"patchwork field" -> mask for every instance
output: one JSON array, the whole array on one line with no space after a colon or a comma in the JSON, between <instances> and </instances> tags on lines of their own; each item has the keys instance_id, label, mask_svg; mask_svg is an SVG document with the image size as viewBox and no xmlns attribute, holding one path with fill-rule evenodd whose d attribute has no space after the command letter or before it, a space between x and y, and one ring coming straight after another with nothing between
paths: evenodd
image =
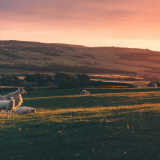
<instances>
[{"instance_id":1,"label":"patchwork field","mask_svg":"<svg viewBox=\"0 0 160 160\"><path fill-rule=\"evenodd\" d=\"M117 70L122 70L126 71L135 72L142 75L149 74L153 76L157 76L160 77L159 69L160 57L160 52L153 51L146 49L127 48L113 47L88 47L76 45L49 43L28 42L26 41L0 41L0 65L8 64L12 65L23 64L30 64L38 66L42 66L55 63L60 65L79 66L88 66L96 68L103 68L112 70L116 69Z\"/></svg>"},{"instance_id":2,"label":"patchwork field","mask_svg":"<svg viewBox=\"0 0 160 160\"><path fill-rule=\"evenodd\" d=\"M0 141L0 157L3 159L10 159L15 160L19 159L28 160L28 159L33 160L45 159L50 160L57 159L55 160L74 159L85 160L124 159L136 159L143 160L160 159L160 136L159 138L160 130L160 89L158 88L107 88L87 89L92 93L89 95L79 95L82 89L70 89L49 91L45 88L37 88L37 92L29 92L25 95L23 95L23 105L36 108L38 112L35 114L19 115L6 119L6 112L3 112L0 121L1 132Z\"/></svg>"}]
</instances>

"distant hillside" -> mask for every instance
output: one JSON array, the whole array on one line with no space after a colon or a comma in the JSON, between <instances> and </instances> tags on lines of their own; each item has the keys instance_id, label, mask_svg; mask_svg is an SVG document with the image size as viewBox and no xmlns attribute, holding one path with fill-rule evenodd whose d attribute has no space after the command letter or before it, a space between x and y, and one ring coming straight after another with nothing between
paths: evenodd
<instances>
[{"instance_id":1,"label":"distant hillside","mask_svg":"<svg viewBox=\"0 0 160 160\"><path fill-rule=\"evenodd\" d=\"M27 65L29 64L41 67L54 64L58 65L77 66L83 66L95 68L102 68L110 70L121 70L140 73L141 74L160 74L160 52L157 52L146 49L121 48L119 47L88 47L76 45L49 43L30 42L24 41L0 41L0 64L2 65L6 64L14 66L16 64L23 64Z\"/></svg>"}]
</instances>

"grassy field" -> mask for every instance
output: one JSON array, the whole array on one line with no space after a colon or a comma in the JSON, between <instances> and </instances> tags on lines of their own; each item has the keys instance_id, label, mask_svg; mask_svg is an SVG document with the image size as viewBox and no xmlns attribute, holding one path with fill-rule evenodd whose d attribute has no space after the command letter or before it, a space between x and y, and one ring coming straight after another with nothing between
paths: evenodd
<instances>
[{"instance_id":1,"label":"grassy field","mask_svg":"<svg viewBox=\"0 0 160 160\"><path fill-rule=\"evenodd\" d=\"M11 76L12 75L23 75L28 73L29 74L34 74L38 73L45 74L53 75L56 73L47 72L39 71L33 72L35 71L20 70L16 69L1 69L0 67L0 74L3 74L4 76L7 75Z\"/></svg>"},{"instance_id":2,"label":"grassy field","mask_svg":"<svg viewBox=\"0 0 160 160\"><path fill-rule=\"evenodd\" d=\"M4 160L12 159L13 160L21 159L26 160L38 160L42 159L51 160L55 159L58 160L102 160L115 160L124 159L122 160L135 159L156 160L160 159L160 136L159 138L160 130L160 88L142 88L138 89L134 88L108 88L87 89L92 93L89 95L79 95L81 89L55 90L49 91L45 88L37 88L37 92L29 92L25 95L23 95L23 105L33 107L37 109L37 114L32 114L22 115L11 117L10 119L6 119L6 112L3 112L0 121L1 132L0 133L0 157Z\"/></svg>"}]
</instances>

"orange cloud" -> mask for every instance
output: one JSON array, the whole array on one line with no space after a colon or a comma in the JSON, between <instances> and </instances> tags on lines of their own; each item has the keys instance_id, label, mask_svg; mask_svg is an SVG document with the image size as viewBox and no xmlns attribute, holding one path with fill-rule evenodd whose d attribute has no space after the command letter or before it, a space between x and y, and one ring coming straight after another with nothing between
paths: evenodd
<instances>
[{"instance_id":1,"label":"orange cloud","mask_svg":"<svg viewBox=\"0 0 160 160\"><path fill-rule=\"evenodd\" d=\"M47 42L56 42L56 41L64 43L78 43L78 42L88 45L90 41L95 45L100 45L101 42L104 45L106 39L106 46L109 40L114 44L114 40L117 45L119 40L121 46L123 41L125 46L127 40L132 41L139 46L139 40L147 41L160 41L160 9L159 11L160 1L158 0L133 0L135 1L127 0L63 0L59 1L55 0L7 0L0 0L0 22L1 26L0 31L0 35L1 39L10 39L27 40L31 40Z\"/></svg>"}]
</instances>

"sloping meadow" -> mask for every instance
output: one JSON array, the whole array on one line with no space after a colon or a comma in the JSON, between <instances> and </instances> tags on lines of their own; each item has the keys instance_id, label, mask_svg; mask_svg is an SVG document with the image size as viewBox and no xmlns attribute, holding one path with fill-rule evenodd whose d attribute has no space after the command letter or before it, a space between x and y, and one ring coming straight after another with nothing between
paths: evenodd
<instances>
[{"instance_id":1,"label":"sloping meadow","mask_svg":"<svg viewBox=\"0 0 160 160\"><path fill-rule=\"evenodd\" d=\"M160 103L159 105L160 91L157 89L106 89L87 89L92 93L89 95L79 95L81 89L65 90L60 90L48 91L42 88L36 90L36 92L30 92L26 95L23 95L23 105L36 108L38 113L34 114L18 115L6 120L6 112L3 112L0 121L0 125L1 129L0 134L0 157L3 159L11 159L15 160L20 159L26 160L47 159L47 160L54 159L58 160L65 159L73 160L78 159L96 159L94 160L105 159L160 159L160 136L159 138L160 130Z\"/></svg>"}]
</instances>

